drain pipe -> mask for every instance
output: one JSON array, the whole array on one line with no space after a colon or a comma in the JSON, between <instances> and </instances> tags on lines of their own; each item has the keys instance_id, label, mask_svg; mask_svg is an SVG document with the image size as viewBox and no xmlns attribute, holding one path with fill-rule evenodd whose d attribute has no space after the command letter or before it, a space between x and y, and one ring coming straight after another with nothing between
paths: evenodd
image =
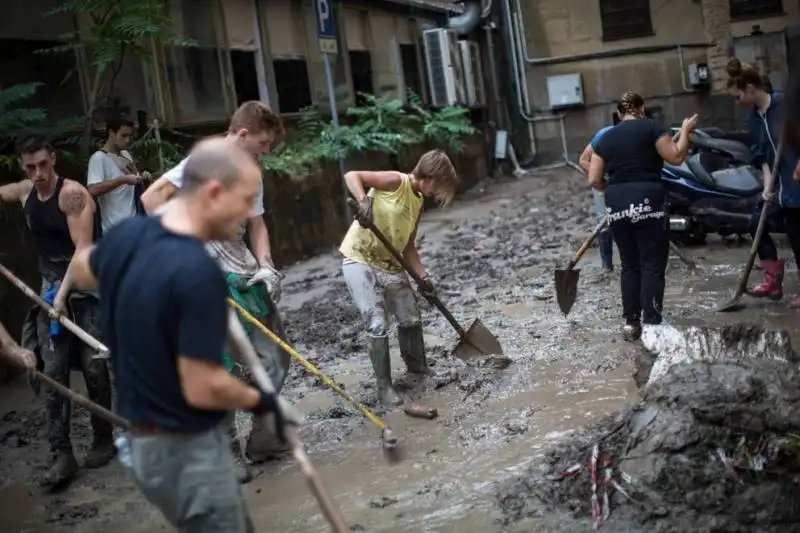
<instances>
[{"instance_id":1,"label":"drain pipe","mask_svg":"<svg viewBox=\"0 0 800 533\"><path fill-rule=\"evenodd\" d=\"M527 127L531 153L532 157L536 157L537 151L534 128L532 122L533 117L531 111L531 107L526 82L523 78L523 73L520 61L520 56L514 33L511 11L509 0L502 0L502 8L506 31L508 31L508 37L506 41L507 54L512 68L512 74L519 112L520 117L527 123Z\"/></svg>"}]
</instances>

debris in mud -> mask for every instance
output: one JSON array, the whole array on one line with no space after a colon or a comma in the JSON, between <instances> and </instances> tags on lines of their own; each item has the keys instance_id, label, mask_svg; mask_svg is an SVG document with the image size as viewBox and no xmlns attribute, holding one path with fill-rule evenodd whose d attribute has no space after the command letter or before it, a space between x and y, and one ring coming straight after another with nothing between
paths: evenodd
<instances>
[{"instance_id":1,"label":"debris in mud","mask_svg":"<svg viewBox=\"0 0 800 533\"><path fill-rule=\"evenodd\" d=\"M400 499L385 496L381 496L372 499L370 503L370 507L376 509L380 509L385 508L398 503Z\"/></svg>"},{"instance_id":2,"label":"debris in mud","mask_svg":"<svg viewBox=\"0 0 800 533\"><path fill-rule=\"evenodd\" d=\"M688 345L705 350L706 360L690 360L669 365L657 379L652 373L640 403L583 430L566 442L556 446L524 474L503 483L496 496L506 528L530 517L558 520L547 531L582 531L591 526L591 485L584 476L570 475L559 481L552 480L566 472L577 475L595 444L610 457L619 476L612 477L626 493L616 490L609 495L609 530L648 533L703 531L786 533L800 529L800 435L800 379L795 356L779 333L740 326L717 329L701 328L688 331L686 339L704 339L708 342ZM765 349L772 357L782 352L786 361L762 358L752 346ZM760 344L765 338L777 341L776 347ZM726 355L724 347L743 350Z\"/></svg>"},{"instance_id":3,"label":"debris in mud","mask_svg":"<svg viewBox=\"0 0 800 533\"><path fill-rule=\"evenodd\" d=\"M406 415L417 418L421 418L429 420L433 420L439 416L438 410L436 408L432 408L417 404L411 404L409 405L405 405L403 409Z\"/></svg>"}]
</instances>

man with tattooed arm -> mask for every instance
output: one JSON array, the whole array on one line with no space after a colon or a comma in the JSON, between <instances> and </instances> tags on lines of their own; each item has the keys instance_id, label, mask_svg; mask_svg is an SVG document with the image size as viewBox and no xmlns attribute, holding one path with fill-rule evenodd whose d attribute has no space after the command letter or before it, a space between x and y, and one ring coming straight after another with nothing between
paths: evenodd
<instances>
[{"instance_id":1,"label":"man with tattooed arm","mask_svg":"<svg viewBox=\"0 0 800 533\"><path fill-rule=\"evenodd\" d=\"M57 176L55 169L56 155L49 141L41 136L31 136L21 140L17 147L20 164L26 175L26 179L0 187L0 202L21 204L37 254L42 282L42 297L60 312L67 314L83 329L96 338L100 337L99 303L95 294L71 290L71 282L66 274L71 260L76 251L91 246L93 242L94 203L87 189L77 182ZM44 374L68 387L72 352L79 361L90 400L106 408L111 408L111 385L106 360L93 358L94 352L42 312L38 312L28 317L36 322L36 339L37 349L44 362ZM48 389L46 403L49 422L48 438L52 455L52 466L45 476L44 485L50 488L62 487L78 470L70 439L70 406L67 400ZM98 417L92 415L93 443L85 459L86 468L100 468L112 460L115 454L111 425Z\"/></svg>"}]
</instances>

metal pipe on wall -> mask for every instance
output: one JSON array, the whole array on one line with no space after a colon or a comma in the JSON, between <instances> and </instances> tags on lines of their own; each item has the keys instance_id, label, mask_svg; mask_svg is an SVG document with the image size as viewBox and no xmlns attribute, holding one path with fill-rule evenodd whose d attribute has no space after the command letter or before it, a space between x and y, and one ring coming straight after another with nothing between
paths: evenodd
<instances>
[{"instance_id":1,"label":"metal pipe on wall","mask_svg":"<svg viewBox=\"0 0 800 533\"><path fill-rule=\"evenodd\" d=\"M527 127L530 146L531 156L535 157L537 151L534 128L532 122L531 106L527 89L527 81L520 62L520 56L516 39L511 11L510 0L502 0L502 8L506 31L508 32L507 37L505 40L508 58L511 63L513 83L515 90L520 117L527 123Z\"/></svg>"}]
</instances>

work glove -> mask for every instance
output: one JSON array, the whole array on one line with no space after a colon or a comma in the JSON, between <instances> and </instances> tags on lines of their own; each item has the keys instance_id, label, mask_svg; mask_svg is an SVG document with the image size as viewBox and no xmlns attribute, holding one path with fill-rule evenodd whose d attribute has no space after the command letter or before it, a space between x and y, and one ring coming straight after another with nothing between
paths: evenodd
<instances>
[{"instance_id":1,"label":"work glove","mask_svg":"<svg viewBox=\"0 0 800 533\"><path fill-rule=\"evenodd\" d=\"M363 199L358 202L358 208L357 219L359 223L362 227L368 227L368 224L373 222L373 198L369 196L365 196Z\"/></svg>"},{"instance_id":2,"label":"work glove","mask_svg":"<svg viewBox=\"0 0 800 533\"><path fill-rule=\"evenodd\" d=\"M273 303L276 304L279 302L281 295L281 282L284 277L285 276L271 266L264 266L248 281L247 285L250 287L258 283L263 283Z\"/></svg>"},{"instance_id":3,"label":"work glove","mask_svg":"<svg viewBox=\"0 0 800 533\"><path fill-rule=\"evenodd\" d=\"M420 293L424 296L429 298L436 297L437 293L434 285L429 276L422 278L422 282L418 288Z\"/></svg>"},{"instance_id":4,"label":"work glove","mask_svg":"<svg viewBox=\"0 0 800 533\"><path fill-rule=\"evenodd\" d=\"M283 398L273 392L267 392L260 390L260 401L250 412L255 416L264 416L269 417L274 425L274 433L283 444L287 443L286 428L287 424L298 425L300 421L300 417L292 406Z\"/></svg>"}]
</instances>

